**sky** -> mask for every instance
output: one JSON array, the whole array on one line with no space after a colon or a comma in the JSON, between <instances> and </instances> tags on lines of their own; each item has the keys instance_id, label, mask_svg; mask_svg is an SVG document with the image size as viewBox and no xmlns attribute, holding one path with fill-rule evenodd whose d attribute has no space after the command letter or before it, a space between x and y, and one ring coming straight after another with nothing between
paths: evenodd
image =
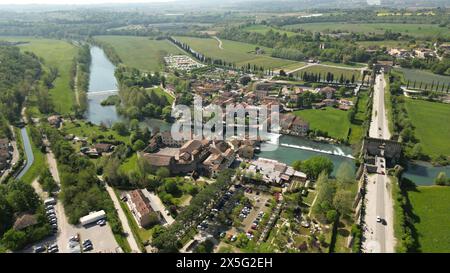
<instances>
[{"instance_id":1,"label":"sky","mask_svg":"<svg viewBox=\"0 0 450 273\"><path fill-rule=\"evenodd\" d=\"M73 5L75 4L80 5L91 4L114 3L142 3L169 2L172 0L0 0L0 5L3 4L60 4L58 5L65 4Z\"/></svg>"}]
</instances>

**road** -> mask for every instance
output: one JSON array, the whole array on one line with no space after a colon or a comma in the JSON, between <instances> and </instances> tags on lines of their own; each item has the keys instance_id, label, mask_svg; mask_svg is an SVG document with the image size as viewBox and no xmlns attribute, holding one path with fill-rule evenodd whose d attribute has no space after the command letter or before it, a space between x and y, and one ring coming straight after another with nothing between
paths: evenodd
<instances>
[{"instance_id":1,"label":"road","mask_svg":"<svg viewBox=\"0 0 450 273\"><path fill-rule=\"evenodd\" d=\"M390 253L394 252L395 239L393 228L393 204L391 192L391 182L387 174L384 157L377 157L375 163L377 166L377 173L369 176L366 189L366 196L365 203L366 207L364 233L363 252L372 253ZM384 102L384 94L386 85L384 75L380 74L376 78L374 89L374 93L372 119L369 132L369 136L373 138L388 139L391 137L388 126L388 122ZM378 215L383 221L377 222Z\"/></svg>"},{"instance_id":2,"label":"road","mask_svg":"<svg viewBox=\"0 0 450 273\"><path fill-rule=\"evenodd\" d=\"M369 136L373 138L390 139L391 135L389 131L388 125L388 121L386 113L384 101L385 99L385 90L386 84L383 73L376 77L374 88L373 104L372 115L372 119L369 132Z\"/></svg>"},{"instance_id":3,"label":"road","mask_svg":"<svg viewBox=\"0 0 450 273\"><path fill-rule=\"evenodd\" d=\"M106 185L107 192L108 192L113 202L117 212L123 228L125 233L127 234L127 240L131 248L132 253L133 252L140 253L141 251L136 241L132 231L129 225L128 220L120 204L120 202L115 193L112 187Z\"/></svg>"}]
</instances>

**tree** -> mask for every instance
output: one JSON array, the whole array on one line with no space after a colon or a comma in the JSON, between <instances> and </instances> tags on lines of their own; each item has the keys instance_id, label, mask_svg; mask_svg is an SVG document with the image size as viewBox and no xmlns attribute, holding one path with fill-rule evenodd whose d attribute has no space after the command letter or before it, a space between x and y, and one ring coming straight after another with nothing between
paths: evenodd
<instances>
[{"instance_id":1,"label":"tree","mask_svg":"<svg viewBox=\"0 0 450 273\"><path fill-rule=\"evenodd\" d=\"M336 179L338 183L345 184L350 184L354 182L355 181L355 177L354 172L352 166L347 162L345 162L341 164L336 172Z\"/></svg>"},{"instance_id":2,"label":"tree","mask_svg":"<svg viewBox=\"0 0 450 273\"><path fill-rule=\"evenodd\" d=\"M53 178L52 174L51 173L48 168L45 168L41 173L38 181L41 185L44 191L51 193L51 192L55 191L58 187L58 186Z\"/></svg>"},{"instance_id":3,"label":"tree","mask_svg":"<svg viewBox=\"0 0 450 273\"><path fill-rule=\"evenodd\" d=\"M240 83L245 86L250 82L251 82L251 77L247 75L243 76L239 79L239 81Z\"/></svg>"},{"instance_id":4,"label":"tree","mask_svg":"<svg viewBox=\"0 0 450 273\"><path fill-rule=\"evenodd\" d=\"M162 179L166 178L170 176L170 172L169 169L165 168L166 167L162 167L160 168L156 171L156 175L161 179Z\"/></svg>"},{"instance_id":5,"label":"tree","mask_svg":"<svg viewBox=\"0 0 450 273\"><path fill-rule=\"evenodd\" d=\"M311 179L317 179L320 173L324 172L328 174L330 174L333 170L333 164L331 160L329 158L321 156L316 156L302 162L301 167L301 171L305 172Z\"/></svg>"},{"instance_id":6,"label":"tree","mask_svg":"<svg viewBox=\"0 0 450 273\"><path fill-rule=\"evenodd\" d=\"M445 172L440 172L437 177L436 177L434 181L436 185L444 186L444 185L448 184L449 181L448 180Z\"/></svg>"},{"instance_id":7,"label":"tree","mask_svg":"<svg viewBox=\"0 0 450 273\"><path fill-rule=\"evenodd\" d=\"M145 148L145 144L142 140L138 139L138 140L134 142L133 146L133 150L136 151L140 151Z\"/></svg>"},{"instance_id":8,"label":"tree","mask_svg":"<svg viewBox=\"0 0 450 273\"><path fill-rule=\"evenodd\" d=\"M116 122L112 127L112 129L118 133L119 135L124 136L128 135L128 130L125 124L126 123L120 122Z\"/></svg>"},{"instance_id":9,"label":"tree","mask_svg":"<svg viewBox=\"0 0 450 273\"><path fill-rule=\"evenodd\" d=\"M341 213L343 215L348 215L351 213L353 201L353 197L351 192L347 190L340 190L336 192L336 193L333 200L333 204L337 211Z\"/></svg>"},{"instance_id":10,"label":"tree","mask_svg":"<svg viewBox=\"0 0 450 273\"><path fill-rule=\"evenodd\" d=\"M299 171L301 170L302 161L301 160L297 160L292 163L292 168L293 166L294 170Z\"/></svg>"}]
</instances>

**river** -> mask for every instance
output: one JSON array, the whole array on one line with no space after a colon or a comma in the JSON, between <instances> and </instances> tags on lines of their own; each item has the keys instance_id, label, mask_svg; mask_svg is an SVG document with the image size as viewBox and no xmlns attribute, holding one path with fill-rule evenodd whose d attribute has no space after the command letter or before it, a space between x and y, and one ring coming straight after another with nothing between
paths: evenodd
<instances>
[{"instance_id":1,"label":"river","mask_svg":"<svg viewBox=\"0 0 450 273\"><path fill-rule=\"evenodd\" d=\"M271 142L263 145L261 152L258 156L276 160L290 165L294 160L305 160L314 156L320 155L325 156L331 159L334 165L335 172L343 162L347 162L354 166L354 161L351 157L352 152L349 146L319 143L293 136L274 136ZM95 92L112 90L116 90L118 87L117 81L114 75L115 67L109 60L101 48L95 46L91 47L92 60L90 70L91 72L88 92ZM107 98L111 94L92 94L88 100L88 110L85 118L95 124L103 123L110 127L115 121L127 121L127 119L118 115L115 106L101 106L101 101ZM425 163L418 162L410 164L410 168L403 175L419 185L428 185L433 184L434 179L440 171L445 171L450 177L450 167L435 167ZM151 129L157 127L162 131L171 129L169 124L161 120L150 119L141 122L141 126ZM265 151L264 147L271 148L271 151Z\"/></svg>"},{"instance_id":2,"label":"river","mask_svg":"<svg viewBox=\"0 0 450 273\"><path fill-rule=\"evenodd\" d=\"M22 178L30 168L32 165L34 161L34 157L31 145L28 134L27 133L26 127L22 127L24 128L21 128L21 135L24 148L24 151L26 155L27 161L26 159L26 164L24 167L17 176L18 179Z\"/></svg>"},{"instance_id":3,"label":"river","mask_svg":"<svg viewBox=\"0 0 450 273\"><path fill-rule=\"evenodd\" d=\"M445 172L448 178L450 175L450 166L442 166L436 167L427 162L417 161L415 162L410 162L408 165L408 169L404 172L403 177L408 179L412 181L417 185L434 185L434 180L440 172Z\"/></svg>"}]
</instances>

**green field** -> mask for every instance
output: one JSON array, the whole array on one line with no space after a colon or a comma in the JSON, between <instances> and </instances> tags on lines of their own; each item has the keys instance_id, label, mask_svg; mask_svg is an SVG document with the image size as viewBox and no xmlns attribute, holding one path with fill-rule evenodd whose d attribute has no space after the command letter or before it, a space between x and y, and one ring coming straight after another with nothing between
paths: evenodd
<instances>
[{"instance_id":1,"label":"green field","mask_svg":"<svg viewBox=\"0 0 450 273\"><path fill-rule=\"evenodd\" d=\"M129 144L130 141L128 136L121 136L115 131L111 129L102 130L100 126L90 125L84 121L80 121L75 123L65 122L62 131L67 134L72 134L78 137L87 137L90 143L95 138L97 139L102 134L107 141L110 137L114 140L121 141L125 143L125 144ZM101 138L97 140L101 143Z\"/></svg>"},{"instance_id":2,"label":"green field","mask_svg":"<svg viewBox=\"0 0 450 273\"><path fill-rule=\"evenodd\" d=\"M295 111L294 114L304 119L310 123L310 129L317 129L328 132L328 136L335 138L341 138L346 139L350 125L348 118L348 112L329 107L322 109L311 109Z\"/></svg>"},{"instance_id":3,"label":"green field","mask_svg":"<svg viewBox=\"0 0 450 273\"><path fill-rule=\"evenodd\" d=\"M353 74L354 76L355 74L355 79L356 81L360 80L361 76L361 74L360 70L356 69L345 68L333 67L322 65L315 65L308 67L299 71L295 73L297 77L300 77L304 72L320 74L322 75L322 80L324 80L328 72L334 74L334 81L338 81L341 75L342 75L347 79L351 80Z\"/></svg>"},{"instance_id":4,"label":"green field","mask_svg":"<svg viewBox=\"0 0 450 273\"><path fill-rule=\"evenodd\" d=\"M256 55L254 52L257 46L250 44L226 40L222 40L223 44L221 49L217 40L210 38L177 37L174 38L189 45L194 50L204 54L209 57L218 59L222 59L228 62L235 63L238 68L249 63L253 65L262 66L265 68L282 68L293 64L297 64L300 62L270 57L271 49L263 47L265 51L265 55Z\"/></svg>"},{"instance_id":5,"label":"green field","mask_svg":"<svg viewBox=\"0 0 450 273\"><path fill-rule=\"evenodd\" d=\"M438 91L441 91L441 86L444 82L444 92L446 91L448 86L450 83L450 76L438 75L428 71L415 69L398 68L394 71L402 72L405 84L406 84L409 79L410 83L408 87L413 88L413 84L416 80L416 87L418 90L420 82L422 82L422 89L425 89L425 84L427 84L427 90L431 90L431 84L434 82L433 90L435 90L437 83L439 83Z\"/></svg>"},{"instance_id":6,"label":"green field","mask_svg":"<svg viewBox=\"0 0 450 273\"><path fill-rule=\"evenodd\" d=\"M336 31L364 33L372 33L383 34L386 30L390 30L393 32L400 32L400 33L416 37L434 37L441 36L447 39L450 39L450 31L448 27L439 27L438 25L426 24L406 24L384 23L380 23L372 24L368 23L364 24L340 23L328 23L312 23L289 25L284 26L283 29L290 30L300 28L307 31L317 31L319 32Z\"/></svg>"},{"instance_id":7,"label":"green field","mask_svg":"<svg viewBox=\"0 0 450 273\"><path fill-rule=\"evenodd\" d=\"M349 139L349 143L354 144L360 142L363 136L364 131L362 126L364 121L365 121L366 117L367 104L369 99L369 96L367 91L360 91L359 96L359 100L356 111L354 121L355 124L351 123L351 133Z\"/></svg>"},{"instance_id":8,"label":"green field","mask_svg":"<svg viewBox=\"0 0 450 273\"><path fill-rule=\"evenodd\" d=\"M0 40L5 40L15 42L26 42L28 43L18 46L25 51L33 52L44 60L44 66L49 67L49 66L58 68L59 76L54 82L54 88L51 89L50 92L56 111L62 114L67 114L71 112L75 97L74 93L70 87L70 72L73 60L77 53L77 47L76 47L65 41L52 39L44 39L28 37L0 37Z\"/></svg>"},{"instance_id":9,"label":"green field","mask_svg":"<svg viewBox=\"0 0 450 273\"><path fill-rule=\"evenodd\" d=\"M166 40L153 40L145 37L123 36L95 36L95 39L108 44L113 47L125 65L147 71L157 71L162 69L164 64L163 57L170 54L184 54L181 50Z\"/></svg>"},{"instance_id":10,"label":"green field","mask_svg":"<svg viewBox=\"0 0 450 273\"><path fill-rule=\"evenodd\" d=\"M270 30L277 32L283 35L284 34L285 34L289 37L297 34L294 32L289 31L281 29L279 29L264 25L252 25L242 29L249 32L252 32L264 34L268 32Z\"/></svg>"},{"instance_id":11,"label":"green field","mask_svg":"<svg viewBox=\"0 0 450 273\"><path fill-rule=\"evenodd\" d=\"M408 191L408 196L412 206L412 212L417 216L417 220L414 225L418 233L419 249L421 252L428 253L443 252L450 253L450 187L428 186L419 186L416 190Z\"/></svg>"},{"instance_id":12,"label":"green field","mask_svg":"<svg viewBox=\"0 0 450 273\"><path fill-rule=\"evenodd\" d=\"M406 99L406 108L408 112L408 115L415 129L415 136L419 139L425 153L429 155L445 155L450 156L450 124L449 120L450 114L450 105L441 103L431 102L419 100Z\"/></svg>"}]
</instances>

